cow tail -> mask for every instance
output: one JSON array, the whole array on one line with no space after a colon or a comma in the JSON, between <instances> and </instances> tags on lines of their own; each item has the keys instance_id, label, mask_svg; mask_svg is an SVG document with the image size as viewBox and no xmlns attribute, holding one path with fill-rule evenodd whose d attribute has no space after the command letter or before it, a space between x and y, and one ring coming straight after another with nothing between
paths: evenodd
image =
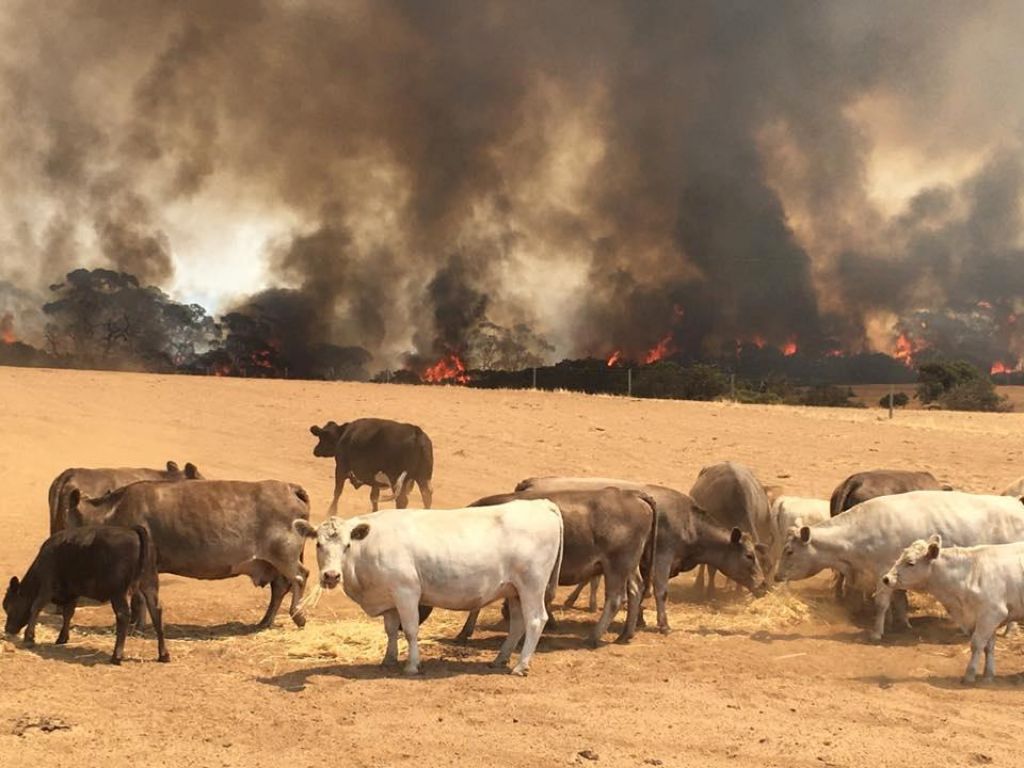
<instances>
[{"instance_id":1,"label":"cow tail","mask_svg":"<svg viewBox=\"0 0 1024 768\"><path fill-rule=\"evenodd\" d=\"M844 482L835 490L830 498L830 517L834 517L843 512L846 500L850 492L850 483Z\"/></svg>"},{"instance_id":2,"label":"cow tail","mask_svg":"<svg viewBox=\"0 0 1024 768\"><path fill-rule=\"evenodd\" d=\"M138 572L140 577L144 575L152 569L153 574L156 570L155 553L150 534L148 530L142 525L134 525L132 527L139 539L139 549Z\"/></svg>"},{"instance_id":3,"label":"cow tail","mask_svg":"<svg viewBox=\"0 0 1024 768\"><path fill-rule=\"evenodd\" d=\"M657 506L653 497L642 491L637 493L641 499L650 507L652 515L652 522L648 541L649 547L649 552L647 553L646 571L643 575L640 596L641 601L647 596L651 585L654 564L657 550L658 522Z\"/></svg>"},{"instance_id":4,"label":"cow tail","mask_svg":"<svg viewBox=\"0 0 1024 768\"><path fill-rule=\"evenodd\" d=\"M553 600L559 582L564 550L564 522L560 508L552 502L550 502L558 517L559 527L559 533L558 552L554 566L550 575L545 595L545 603L546 605Z\"/></svg>"}]
</instances>

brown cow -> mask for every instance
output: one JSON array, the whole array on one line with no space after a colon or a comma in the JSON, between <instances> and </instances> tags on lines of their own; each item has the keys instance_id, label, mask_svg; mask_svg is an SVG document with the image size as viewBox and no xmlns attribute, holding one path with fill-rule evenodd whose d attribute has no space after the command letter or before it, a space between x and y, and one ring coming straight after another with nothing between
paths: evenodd
<instances>
[{"instance_id":1,"label":"brown cow","mask_svg":"<svg viewBox=\"0 0 1024 768\"><path fill-rule=\"evenodd\" d=\"M371 488L372 511L378 511L381 488L391 487L392 494L383 501L396 500L396 508L406 508L413 483L417 484L425 508L431 508L432 499L433 449L431 440L421 428L415 425L376 418L362 418L340 425L330 420L323 427L313 425L309 431L319 439L312 453L317 457L334 459L336 463L334 496L326 515L334 516L345 482L350 481L355 489L368 484Z\"/></svg>"},{"instance_id":2,"label":"brown cow","mask_svg":"<svg viewBox=\"0 0 1024 768\"><path fill-rule=\"evenodd\" d=\"M45 541L22 581L11 578L3 603L6 619L5 632L15 634L25 627L25 645L34 645L36 623L41 610L52 602L62 607L63 623L55 644L66 644L69 638L70 625L79 598L86 597L102 602L110 601L116 617L117 633L112 663L121 664L129 620L128 594L135 592L144 597L157 634L159 662L170 661L163 630L162 611L159 603L156 554L145 527L90 526L58 532Z\"/></svg>"},{"instance_id":3,"label":"brown cow","mask_svg":"<svg viewBox=\"0 0 1024 768\"><path fill-rule=\"evenodd\" d=\"M774 566L770 561L770 554L775 532L770 502L766 491L752 470L744 465L732 462L724 462L702 468L690 492L693 501L721 526L728 529L737 528L751 536L761 558L761 568L766 576L770 574ZM707 567L708 575L707 594L714 592L714 578L717 568L709 563ZM698 574L698 586L702 586L703 574L702 570Z\"/></svg>"},{"instance_id":4,"label":"brown cow","mask_svg":"<svg viewBox=\"0 0 1024 768\"><path fill-rule=\"evenodd\" d=\"M929 472L889 469L878 469L869 471L859 472L849 476L835 488L830 499L830 515L834 517L863 502L879 496L900 494L918 490L951 490L951 486L942 483Z\"/></svg>"},{"instance_id":5,"label":"brown cow","mask_svg":"<svg viewBox=\"0 0 1024 768\"><path fill-rule=\"evenodd\" d=\"M627 603L627 619L616 642L627 642L634 636L640 609L640 596L647 591L648 581L641 584L636 575L643 563L649 575L657 543L656 501L643 492L605 488L596 490L543 493L525 492L490 496L473 502L472 507L501 504L517 499L550 499L562 512L564 545L559 585L576 585L603 573L606 583L604 608L588 641L593 648L597 646L620 608L625 594ZM460 640L469 639L475 627L479 611L472 611L458 636Z\"/></svg>"},{"instance_id":6,"label":"brown cow","mask_svg":"<svg viewBox=\"0 0 1024 768\"><path fill-rule=\"evenodd\" d=\"M765 554L765 545L755 545L751 536L735 527L730 530L719 525L687 495L668 487L609 478L559 477L537 477L523 480L516 486L516 490L538 493L573 490L590 490L612 486L626 490L641 491L654 498L658 520L658 532L651 579L656 605L659 631L667 635L671 630L667 618L666 603L669 579L703 564L711 565L758 596L764 593L765 577L760 568L759 555ZM644 626L642 601L637 625Z\"/></svg>"},{"instance_id":7,"label":"brown cow","mask_svg":"<svg viewBox=\"0 0 1024 768\"><path fill-rule=\"evenodd\" d=\"M95 500L83 500L77 490L72 492L71 519L81 519L81 507L91 508L87 514L102 523L116 525L142 525L148 529L158 553L158 571L211 581L247 574L257 586L271 585L270 605L257 628L270 628L285 594L292 592L290 613L297 626L304 626L305 620L298 607L309 571L300 563L305 539L292 529L293 519L309 519L309 499L304 489L296 485L272 480L257 482L199 480L185 483L143 482L134 483Z\"/></svg>"},{"instance_id":8,"label":"brown cow","mask_svg":"<svg viewBox=\"0 0 1024 768\"><path fill-rule=\"evenodd\" d=\"M68 501L72 490L77 488L85 497L97 497L131 483L145 480L158 481L172 481L202 479L202 476L194 464L187 462L183 471L174 461L167 461L165 470L145 468L69 468L60 473L50 485L48 496L50 516L50 531L51 535L67 527Z\"/></svg>"}]
</instances>

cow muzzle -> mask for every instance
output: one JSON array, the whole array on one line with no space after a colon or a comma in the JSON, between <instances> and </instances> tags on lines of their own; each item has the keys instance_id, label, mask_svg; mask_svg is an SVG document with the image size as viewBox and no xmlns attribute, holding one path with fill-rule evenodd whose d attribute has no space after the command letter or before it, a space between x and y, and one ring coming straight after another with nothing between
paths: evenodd
<instances>
[{"instance_id":1,"label":"cow muzzle","mask_svg":"<svg viewBox=\"0 0 1024 768\"><path fill-rule=\"evenodd\" d=\"M332 589L338 586L341 581L341 574L336 571L324 571L321 576L321 582L324 587L328 589Z\"/></svg>"},{"instance_id":2,"label":"cow muzzle","mask_svg":"<svg viewBox=\"0 0 1024 768\"><path fill-rule=\"evenodd\" d=\"M891 587L895 585L896 581L896 578L890 574L886 574L881 580L883 585L887 587Z\"/></svg>"}]
</instances>

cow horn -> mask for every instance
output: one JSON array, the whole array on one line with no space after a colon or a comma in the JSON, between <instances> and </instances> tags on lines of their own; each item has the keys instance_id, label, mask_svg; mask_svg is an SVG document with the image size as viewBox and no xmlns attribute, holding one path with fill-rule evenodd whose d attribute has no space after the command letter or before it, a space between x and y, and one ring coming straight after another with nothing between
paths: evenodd
<instances>
[{"instance_id":1,"label":"cow horn","mask_svg":"<svg viewBox=\"0 0 1024 768\"><path fill-rule=\"evenodd\" d=\"M391 488L392 491L390 495L381 497L381 501L391 502L395 500L403 487L407 476L407 472L403 471Z\"/></svg>"}]
</instances>

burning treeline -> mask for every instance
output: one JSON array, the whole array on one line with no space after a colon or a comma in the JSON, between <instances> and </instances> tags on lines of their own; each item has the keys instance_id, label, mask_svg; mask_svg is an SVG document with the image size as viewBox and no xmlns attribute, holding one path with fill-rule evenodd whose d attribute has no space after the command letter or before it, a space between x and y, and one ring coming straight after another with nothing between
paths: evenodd
<instances>
[{"instance_id":1,"label":"burning treeline","mask_svg":"<svg viewBox=\"0 0 1024 768\"><path fill-rule=\"evenodd\" d=\"M993 370L1019 368L1024 342L1016 320L1024 303L1022 122L1024 94L1014 83L1024 11L1018 2L861 4L705 2L418 3L391 1L57 2L11 1L0 12L6 47L0 63L4 202L0 210L0 315L10 313L17 338L45 348L50 284L80 266L106 268L173 295L216 300L218 344L191 344L211 370L234 374L288 369L289 375L352 375L404 368L427 380L459 379L473 368L511 368L564 358L721 360L772 349L784 360L862 359L878 351L910 361L925 352L969 358ZM128 345L122 319L110 319L102 345ZM154 357L155 350L143 343L132 354Z\"/></svg>"}]
</instances>

